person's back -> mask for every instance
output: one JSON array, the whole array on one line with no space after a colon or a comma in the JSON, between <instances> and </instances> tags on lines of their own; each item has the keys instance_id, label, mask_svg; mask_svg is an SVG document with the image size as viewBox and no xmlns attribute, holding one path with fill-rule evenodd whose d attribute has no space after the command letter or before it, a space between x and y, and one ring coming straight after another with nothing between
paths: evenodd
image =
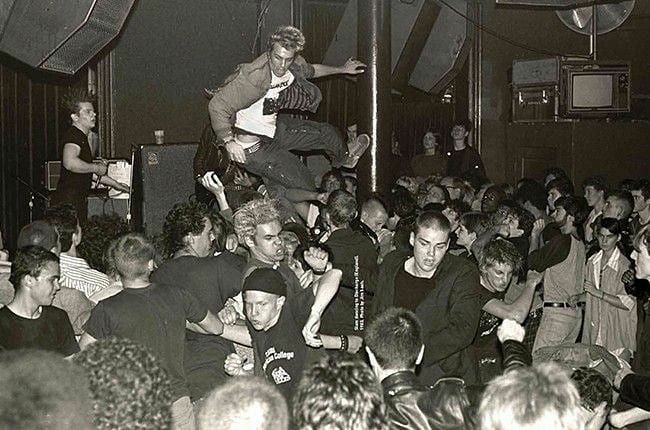
<instances>
[{"instance_id":1,"label":"person's back","mask_svg":"<svg viewBox=\"0 0 650 430\"><path fill-rule=\"evenodd\" d=\"M228 299L239 294L241 282L241 272L226 262L222 256L208 257L183 256L167 260L150 276L153 282L164 284L184 291L194 296L212 312L216 314L223 309ZM197 333L186 329L185 334L185 347L184 366L190 391L192 398L199 398L209 391L212 387L226 381L226 376L223 370L224 358L229 354L235 352L232 342L216 336Z\"/></svg>"},{"instance_id":2,"label":"person's back","mask_svg":"<svg viewBox=\"0 0 650 430\"><path fill-rule=\"evenodd\" d=\"M325 218L330 228L331 233L324 245L330 253L333 267L341 270L343 274L340 289L323 316L321 328L323 333L332 334L351 334L363 331L365 323L365 311L370 303L369 279L377 269L377 251L371 240L361 232L350 228L350 224L356 215L356 202L355 197L343 190L336 190L329 196Z\"/></svg>"},{"instance_id":3,"label":"person's back","mask_svg":"<svg viewBox=\"0 0 650 430\"><path fill-rule=\"evenodd\" d=\"M376 317L367 328L365 339L366 349L372 370L381 384L386 405L386 414L392 429L430 429L429 418L419 406L418 402L424 393L428 393L429 387L420 384L415 374L415 368L422 360L424 349L422 327L418 319L414 313L402 308L389 308Z\"/></svg>"}]
</instances>

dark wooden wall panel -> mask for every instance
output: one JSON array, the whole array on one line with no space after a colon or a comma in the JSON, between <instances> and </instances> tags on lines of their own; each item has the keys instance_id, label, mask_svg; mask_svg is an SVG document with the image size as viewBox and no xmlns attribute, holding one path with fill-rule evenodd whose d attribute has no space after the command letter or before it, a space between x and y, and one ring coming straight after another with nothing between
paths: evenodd
<instances>
[{"instance_id":1,"label":"dark wooden wall panel","mask_svg":"<svg viewBox=\"0 0 650 430\"><path fill-rule=\"evenodd\" d=\"M61 132L68 124L61 114L60 99L59 95L70 86L84 84L85 72L69 77L54 75L31 69L5 56L0 55L0 225L6 247L13 251L19 229L30 221L30 201L33 195L33 206L31 214L37 220L42 214L46 206L46 201L38 195L46 195L42 182L42 167L45 161L59 159L58 146Z\"/></svg>"}]
</instances>

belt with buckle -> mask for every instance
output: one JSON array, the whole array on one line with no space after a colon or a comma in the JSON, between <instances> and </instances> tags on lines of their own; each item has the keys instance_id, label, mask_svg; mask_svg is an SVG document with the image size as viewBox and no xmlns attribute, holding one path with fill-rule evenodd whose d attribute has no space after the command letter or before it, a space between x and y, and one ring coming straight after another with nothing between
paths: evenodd
<instances>
[{"instance_id":1,"label":"belt with buckle","mask_svg":"<svg viewBox=\"0 0 650 430\"><path fill-rule=\"evenodd\" d=\"M259 150L262 144L261 140L251 146L244 148L244 152L247 154L252 154Z\"/></svg>"},{"instance_id":2,"label":"belt with buckle","mask_svg":"<svg viewBox=\"0 0 650 430\"><path fill-rule=\"evenodd\" d=\"M544 302L543 305L546 309L546 307L555 308L571 308L571 307L568 303L564 302Z\"/></svg>"}]
</instances>

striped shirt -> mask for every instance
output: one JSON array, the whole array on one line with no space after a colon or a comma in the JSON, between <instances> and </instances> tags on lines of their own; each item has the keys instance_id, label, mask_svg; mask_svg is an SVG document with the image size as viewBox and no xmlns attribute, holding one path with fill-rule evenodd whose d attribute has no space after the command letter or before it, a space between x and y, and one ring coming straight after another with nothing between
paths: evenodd
<instances>
[{"instance_id":1,"label":"striped shirt","mask_svg":"<svg viewBox=\"0 0 650 430\"><path fill-rule=\"evenodd\" d=\"M108 277L103 273L91 268L83 258L75 257L60 253L60 270L61 276L59 281L60 285L78 290L84 293L88 297L98 291L108 287L110 284Z\"/></svg>"}]
</instances>

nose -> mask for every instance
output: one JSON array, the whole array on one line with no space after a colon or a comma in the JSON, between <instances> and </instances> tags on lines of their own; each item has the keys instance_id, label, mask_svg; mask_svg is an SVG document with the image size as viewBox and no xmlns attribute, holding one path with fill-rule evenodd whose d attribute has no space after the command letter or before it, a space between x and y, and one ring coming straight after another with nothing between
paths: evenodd
<instances>
[{"instance_id":1,"label":"nose","mask_svg":"<svg viewBox=\"0 0 650 430\"><path fill-rule=\"evenodd\" d=\"M636 250L632 252L631 257L636 263L637 260L638 254Z\"/></svg>"}]
</instances>

